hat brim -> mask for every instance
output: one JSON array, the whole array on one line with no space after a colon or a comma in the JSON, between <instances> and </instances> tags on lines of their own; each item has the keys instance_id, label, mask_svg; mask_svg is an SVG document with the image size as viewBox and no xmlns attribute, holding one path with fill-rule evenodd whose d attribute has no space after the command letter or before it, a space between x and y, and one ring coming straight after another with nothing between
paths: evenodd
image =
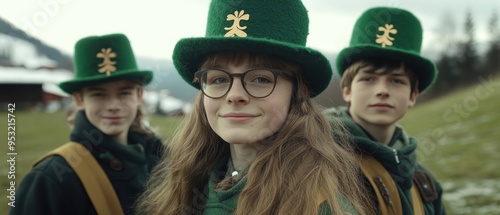
<instances>
[{"instance_id":1,"label":"hat brim","mask_svg":"<svg viewBox=\"0 0 500 215\"><path fill-rule=\"evenodd\" d=\"M173 56L174 65L184 80L194 87L199 89L199 85L193 83L194 74L204 59L208 54L224 51L242 51L259 53L263 53L290 60L298 64L303 70L303 76L310 91L309 95L313 97L319 94L329 85L332 75L332 68L326 57L318 51L306 47L274 40L246 37L247 38L231 37L205 37L201 38L188 38L182 39L175 45Z\"/></svg>"},{"instance_id":2,"label":"hat brim","mask_svg":"<svg viewBox=\"0 0 500 215\"><path fill-rule=\"evenodd\" d=\"M62 82L59 85L60 88L67 93L70 94L81 89L85 87L102 84L115 81L126 80L138 80L145 85L149 84L152 80L153 76L153 71L144 71L132 70L130 71L122 71L118 74L112 74L107 77L99 76L95 76L87 78L84 78Z\"/></svg>"},{"instance_id":3,"label":"hat brim","mask_svg":"<svg viewBox=\"0 0 500 215\"><path fill-rule=\"evenodd\" d=\"M419 92L422 93L436 81L437 70L434 64L428 59L414 53L403 50L390 48L383 48L379 46L371 45L364 45L360 46L353 46L343 49L339 54L336 61L338 75L339 74L341 78L345 70L353 63L359 60L369 58L395 60L403 62L409 66L416 74L419 80L418 87Z\"/></svg>"}]
</instances>

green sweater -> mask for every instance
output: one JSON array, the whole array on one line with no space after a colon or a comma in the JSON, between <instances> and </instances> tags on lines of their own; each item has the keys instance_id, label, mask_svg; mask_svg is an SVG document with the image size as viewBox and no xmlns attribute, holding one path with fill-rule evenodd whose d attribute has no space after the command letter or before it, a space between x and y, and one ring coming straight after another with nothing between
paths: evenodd
<instances>
[{"instance_id":1,"label":"green sweater","mask_svg":"<svg viewBox=\"0 0 500 215\"><path fill-rule=\"evenodd\" d=\"M245 177L239 181L236 185L231 188L227 190L215 190L216 185L226 174L226 165L229 158L224 158L218 163L211 176L208 183L208 198L205 206L203 210L202 214L207 215L232 215L235 211L238 200L239 195L243 189L246 184L247 177ZM354 215L359 214L345 198L342 198L342 205L346 212ZM329 208L326 204L320 204L319 215L331 215L331 212Z\"/></svg>"},{"instance_id":2,"label":"green sweater","mask_svg":"<svg viewBox=\"0 0 500 215\"><path fill-rule=\"evenodd\" d=\"M157 162L161 154L162 144L158 138L150 138L143 134L133 132L129 132L129 145L124 145L116 142L110 137L102 133L90 123L83 112L79 112L75 121L75 127L70 135L70 140L91 147L91 152L110 180L119 199L125 214L133 214L133 205L136 199L144 189L147 179L152 168ZM43 160L23 178L16 194L16 207L10 209L9 215L19 214L49 214L53 215L80 214L97 214L82 184L67 162L61 156L53 156ZM121 169L116 163L117 159L122 165ZM113 159L115 165L111 165Z\"/></svg>"},{"instance_id":3,"label":"green sweater","mask_svg":"<svg viewBox=\"0 0 500 215\"><path fill-rule=\"evenodd\" d=\"M441 215L446 214L444 206L442 202L442 188L440 184L422 164L418 163L416 154L417 142L415 138L407 136L401 127L397 127L391 140L390 144L386 145L378 142L372 137L360 126L352 119L346 108L335 109L334 107L325 111L326 115L331 119L340 119L344 124L354 139L355 148L361 153L368 154L372 156L383 165L393 178L396 184L402 204L403 214L408 215L413 214L412 200L410 191L414 178L415 171L423 171L430 176L435 186L437 193L437 198L431 201L423 201L426 215ZM375 195L374 191L372 194Z\"/></svg>"}]
</instances>

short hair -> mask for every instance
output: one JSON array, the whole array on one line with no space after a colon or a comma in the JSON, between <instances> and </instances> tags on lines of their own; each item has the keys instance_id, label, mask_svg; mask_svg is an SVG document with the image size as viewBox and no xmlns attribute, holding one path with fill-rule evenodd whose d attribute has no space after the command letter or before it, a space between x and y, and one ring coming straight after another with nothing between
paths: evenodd
<instances>
[{"instance_id":1,"label":"short hair","mask_svg":"<svg viewBox=\"0 0 500 215\"><path fill-rule=\"evenodd\" d=\"M379 69L383 69L383 72L379 74L387 74L399 68L403 68L404 73L408 75L410 81L411 93L418 91L418 77L416 73L406 64L404 62L392 60L378 59L364 59L355 62L348 67L347 67L342 76L341 81L341 88L348 87L348 89L351 89L352 81L359 71L365 68L372 68L373 71Z\"/></svg>"}]
</instances>

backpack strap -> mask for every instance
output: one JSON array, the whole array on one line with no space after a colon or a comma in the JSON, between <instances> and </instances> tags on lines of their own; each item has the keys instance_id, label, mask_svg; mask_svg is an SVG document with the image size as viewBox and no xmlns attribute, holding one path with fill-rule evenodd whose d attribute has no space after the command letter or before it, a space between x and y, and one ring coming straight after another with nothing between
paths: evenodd
<instances>
[{"instance_id":1,"label":"backpack strap","mask_svg":"<svg viewBox=\"0 0 500 215\"><path fill-rule=\"evenodd\" d=\"M33 168L45 158L56 155L63 157L75 172L82 183L91 201L98 214L118 214L116 215L124 214L122 208L115 191L109 179L99 164L84 145L74 142L69 142L49 152L35 161L32 167Z\"/></svg>"},{"instance_id":2,"label":"backpack strap","mask_svg":"<svg viewBox=\"0 0 500 215\"><path fill-rule=\"evenodd\" d=\"M425 215L425 211L423 205L422 199L420 194L417 188L416 188L417 186L414 181L412 188L411 187L411 192L413 208L414 215Z\"/></svg>"},{"instance_id":3,"label":"backpack strap","mask_svg":"<svg viewBox=\"0 0 500 215\"><path fill-rule=\"evenodd\" d=\"M370 183L377 197L378 204L382 215L402 215L402 210L401 201L394 181L390 175L380 163L376 159L371 156L362 154L364 155L359 155L357 160L359 167Z\"/></svg>"},{"instance_id":4,"label":"backpack strap","mask_svg":"<svg viewBox=\"0 0 500 215\"><path fill-rule=\"evenodd\" d=\"M402 207L400 197L396 185L394 181L388 172L376 159L371 156L363 154L358 156L357 162L361 170L368 180L376 194L379 207L382 215L398 215L402 214ZM422 198L419 191L418 180L414 181L411 190L412 203L414 215L425 215Z\"/></svg>"}]
</instances>

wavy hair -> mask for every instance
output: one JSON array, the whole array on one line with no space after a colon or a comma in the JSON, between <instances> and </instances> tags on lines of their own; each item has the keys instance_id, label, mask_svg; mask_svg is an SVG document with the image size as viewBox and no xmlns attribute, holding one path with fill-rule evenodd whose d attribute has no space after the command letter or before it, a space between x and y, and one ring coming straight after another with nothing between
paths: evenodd
<instances>
[{"instance_id":1,"label":"wavy hair","mask_svg":"<svg viewBox=\"0 0 500 215\"><path fill-rule=\"evenodd\" d=\"M312 102L309 96L306 83L301 78L299 68L290 62L267 55L237 52L229 52L208 56L201 68L218 65L218 63L229 63L237 65L243 62L293 72L297 78L287 118L283 125L275 134L259 143L263 146L257 154L248 171L246 184L239 196L235 215L264 214L282 215L295 214L311 214L318 215L320 204L326 203L333 214L344 214L346 199L361 214L369 214L359 172L355 162L352 148L342 134L334 142L331 124L322 113L321 109ZM203 95L200 91L195 101L193 108L180 125L171 143L167 144L169 149L155 169L149 182L147 189L140 198L136 209L139 214L201 214L207 197L207 186L210 175L218 161L229 154L229 144L225 143L211 128L208 123L203 103ZM341 123L333 123L335 132L341 134L346 133Z\"/></svg>"}]
</instances>

